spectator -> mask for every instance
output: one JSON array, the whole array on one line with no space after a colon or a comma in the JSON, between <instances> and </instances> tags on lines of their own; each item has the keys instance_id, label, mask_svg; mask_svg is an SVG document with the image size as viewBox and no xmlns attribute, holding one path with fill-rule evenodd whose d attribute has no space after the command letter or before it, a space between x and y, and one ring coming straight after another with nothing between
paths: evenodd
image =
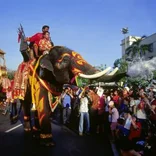
<instances>
[{"instance_id":1,"label":"spectator","mask_svg":"<svg viewBox=\"0 0 156 156\"><path fill-rule=\"evenodd\" d=\"M109 114L111 115L109 115L111 118L111 125L110 125L112 137L112 141L114 141L115 137L115 131L117 126L117 122L119 117L119 113L117 109L116 109L113 101L110 101L109 104Z\"/></svg>"},{"instance_id":2,"label":"spectator","mask_svg":"<svg viewBox=\"0 0 156 156\"><path fill-rule=\"evenodd\" d=\"M110 127L109 123L110 122L112 121L111 120L111 119L110 117L110 121L109 121L109 103L111 100L110 92L108 92L106 93L105 104L105 111L104 115L105 113L104 118L104 125L105 131L109 133L110 131Z\"/></svg>"},{"instance_id":3,"label":"spectator","mask_svg":"<svg viewBox=\"0 0 156 156\"><path fill-rule=\"evenodd\" d=\"M150 115L150 119L154 127L156 128L156 99L154 99L151 103L152 110Z\"/></svg>"},{"instance_id":4,"label":"spectator","mask_svg":"<svg viewBox=\"0 0 156 156\"><path fill-rule=\"evenodd\" d=\"M132 121L132 120L131 116L129 112L125 112L124 115L125 122L124 125L118 125L119 134L121 131L122 135L127 136L129 135L131 125Z\"/></svg>"},{"instance_id":5,"label":"spectator","mask_svg":"<svg viewBox=\"0 0 156 156\"><path fill-rule=\"evenodd\" d=\"M100 98L99 103L98 101L98 106L97 121L97 128L96 133L98 134L100 131L101 129L101 132L104 132L104 113L105 107L104 96L103 94Z\"/></svg>"},{"instance_id":6,"label":"spectator","mask_svg":"<svg viewBox=\"0 0 156 156\"><path fill-rule=\"evenodd\" d=\"M139 121L138 123L136 116L133 115L132 118L132 123L130 131L129 138L131 140L135 140L133 141L139 140L139 139L141 135L141 125Z\"/></svg>"},{"instance_id":7,"label":"spectator","mask_svg":"<svg viewBox=\"0 0 156 156\"><path fill-rule=\"evenodd\" d=\"M90 123L88 109L89 111L88 106L88 97L87 99L86 93L83 93L79 96L80 100L80 106L79 111L80 115L79 126L79 135L82 136L83 134L84 120L86 121L85 124L86 122L85 128L86 126L86 130L85 133L88 134L89 134L90 128Z\"/></svg>"},{"instance_id":8,"label":"spectator","mask_svg":"<svg viewBox=\"0 0 156 156\"><path fill-rule=\"evenodd\" d=\"M90 90L89 95L90 98L92 103L90 109L90 116L91 126L91 130L94 134L96 132L97 120L98 106L98 102L100 98L97 94L96 91Z\"/></svg>"},{"instance_id":9,"label":"spectator","mask_svg":"<svg viewBox=\"0 0 156 156\"><path fill-rule=\"evenodd\" d=\"M146 93L144 92L143 91L140 95L141 98L140 103L136 103L138 104L137 107L137 113L136 111L137 117L142 124L144 123L146 119L147 119L146 114L145 108L147 104L146 101L146 97L145 99ZM147 101L148 103L148 100Z\"/></svg>"},{"instance_id":10,"label":"spectator","mask_svg":"<svg viewBox=\"0 0 156 156\"><path fill-rule=\"evenodd\" d=\"M61 100L62 98L63 112L63 124L65 124L69 123L69 121L71 113L71 98L73 98L73 95L70 93L68 88L65 88L65 90L63 94L62 95Z\"/></svg>"},{"instance_id":11,"label":"spectator","mask_svg":"<svg viewBox=\"0 0 156 156\"><path fill-rule=\"evenodd\" d=\"M116 108L120 107L119 106L120 98L118 94L118 92L119 91L115 90L113 96L113 100Z\"/></svg>"},{"instance_id":12,"label":"spectator","mask_svg":"<svg viewBox=\"0 0 156 156\"><path fill-rule=\"evenodd\" d=\"M6 106L4 112L1 114L6 115L7 112L11 113L11 109L12 95L12 91L11 87L7 87L9 88L6 90L6 101L5 102Z\"/></svg>"}]
</instances>

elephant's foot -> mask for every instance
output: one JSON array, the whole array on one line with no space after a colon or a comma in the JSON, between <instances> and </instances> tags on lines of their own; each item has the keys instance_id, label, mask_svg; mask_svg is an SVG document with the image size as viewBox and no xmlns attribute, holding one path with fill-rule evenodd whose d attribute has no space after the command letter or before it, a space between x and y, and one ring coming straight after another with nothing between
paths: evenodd
<instances>
[{"instance_id":1,"label":"elephant's foot","mask_svg":"<svg viewBox=\"0 0 156 156\"><path fill-rule=\"evenodd\" d=\"M30 132L31 130L31 128L24 128L25 133L26 132Z\"/></svg>"},{"instance_id":2,"label":"elephant's foot","mask_svg":"<svg viewBox=\"0 0 156 156\"><path fill-rule=\"evenodd\" d=\"M55 146L55 143L53 142L49 142L44 144L46 147L50 147Z\"/></svg>"},{"instance_id":3,"label":"elephant's foot","mask_svg":"<svg viewBox=\"0 0 156 156\"><path fill-rule=\"evenodd\" d=\"M53 139L52 138L52 134L40 134L40 144L44 146L49 147L55 146L55 143Z\"/></svg>"},{"instance_id":4,"label":"elephant's foot","mask_svg":"<svg viewBox=\"0 0 156 156\"><path fill-rule=\"evenodd\" d=\"M33 138L39 139L40 137L40 129L34 126L32 128L32 134Z\"/></svg>"},{"instance_id":5,"label":"elephant's foot","mask_svg":"<svg viewBox=\"0 0 156 156\"><path fill-rule=\"evenodd\" d=\"M42 139L40 142L40 143L42 146L51 147L55 146L55 144L53 140L49 141L51 140L47 141L46 139Z\"/></svg>"},{"instance_id":6,"label":"elephant's foot","mask_svg":"<svg viewBox=\"0 0 156 156\"><path fill-rule=\"evenodd\" d=\"M24 131L26 132L30 132L31 130L31 126L29 121L25 121L23 125L24 127Z\"/></svg>"},{"instance_id":7,"label":"elephant's foot","mask_svg":"<svg viewBox=\"0 0 156 156\"><path fill-rule=\"evenodd\" d=\"M32 129L34 132L38 132L39 131L40 133L40 129L35 126L33 126Z\"/></svg>"}]
</instances>

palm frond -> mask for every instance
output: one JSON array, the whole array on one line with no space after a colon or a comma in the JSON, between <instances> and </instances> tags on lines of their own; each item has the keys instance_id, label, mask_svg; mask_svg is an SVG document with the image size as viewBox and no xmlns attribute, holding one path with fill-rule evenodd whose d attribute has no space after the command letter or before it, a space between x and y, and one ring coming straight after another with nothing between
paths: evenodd
<instances>
[{"instance_id":1,"label":"palm frond","mask_svg":"<svg viewBox=\"0 0 156 156\"><path fill-rule=\"evenodd\" d=\"M140 48L141 52L145 55L145 53L149 51L149 45L143 44L145 45L141 45Z\"/></svg>"}]
</instances>

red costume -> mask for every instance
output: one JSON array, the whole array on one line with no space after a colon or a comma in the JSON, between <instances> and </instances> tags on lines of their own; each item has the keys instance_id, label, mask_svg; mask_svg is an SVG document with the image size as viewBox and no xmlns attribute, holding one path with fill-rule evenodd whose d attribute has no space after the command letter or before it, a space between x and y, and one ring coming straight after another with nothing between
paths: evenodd
<instances>
[{"instance_id":1,"label":"red costume","mask_svg":"<svg viewBox=\"0 0 156 156\"><path fill-rule=\"evenodd\" d=\"M43 33L37 33L31 37L29 37L28 36L27 41L32 42L33 42L38 46L39 45L39 41L43 38Z\"/></svg>"},{"instance_id":2,"label":"red costume","mask_svg":"<svg viewBox=\"0 0 156 156\"><path fill-rule=\"evenodd\" d=\"M38 57L38 48L39 42L43 37L43 33L37 33L31 37L27 38L27 41L31 42L32 44L33 42L33 47L36 57Z\"/></svg>"}]
</instances>

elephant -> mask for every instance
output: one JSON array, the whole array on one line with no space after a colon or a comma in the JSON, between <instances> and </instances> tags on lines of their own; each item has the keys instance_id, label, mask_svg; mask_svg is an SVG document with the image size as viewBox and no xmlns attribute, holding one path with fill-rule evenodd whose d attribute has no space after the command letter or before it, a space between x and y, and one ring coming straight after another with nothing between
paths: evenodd
<instances>
[{"instance_id":1,"label":"elephant","mask_svg":"<svg viewBox=\"0 0 156 156\"><path fill-rule=\"evenodd\" d=\"M78 53L66 47L62 46L55 46L50 50L49 54L42 55L38 60L36 64L38 64L35 70L35 74L37 74L37 78L34 80L32 79L33 75L30 71L29 83L27 83L27 88L24 99L21 102L23 107L24 119L24 127L25 131L31 130L30 117L31 104L35 102L36 114L36 122L35 129L39 130L39 135L41 143L46 146L53 146L54 144L52 133L51 123L49 117L49 113L51 112L49 99L50 95L53 96L57 96L61 95L62 89L64 84L68 84L75 83L74 79L76 75L77 76L88 79L93 80L103 79L107 81L114 81L115 79L119 79L126 75L124 73L120 73L116 74L117 68L114 69L111 73L107 74L111 70L110 66L103 71L99 71L91 65ZM25 42L21 41L21 52L23 56L23 62L29 62L28 52L26 48L22 48L24 43L24 47L27 47Z\"/></svg>"}]
</instances>

